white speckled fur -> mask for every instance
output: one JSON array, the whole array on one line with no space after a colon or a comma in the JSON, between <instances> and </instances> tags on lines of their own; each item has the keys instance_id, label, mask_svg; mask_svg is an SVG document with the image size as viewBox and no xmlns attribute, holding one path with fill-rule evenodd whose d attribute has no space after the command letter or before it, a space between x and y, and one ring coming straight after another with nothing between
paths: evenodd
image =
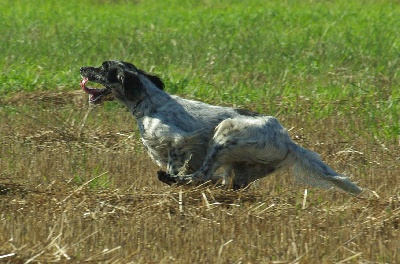
<instances>
[{"instance_id":1,"label":"white speckled fur","mask_svg":"<svg viewBox=\"0 0 400 264\"><path fill-rule=\"evenodd\" d=\"M167 183L187 184L188 183L199 184L220 178L225 182L229 178L233 187L240 188L281 168L293 167L296 178L304 183L323 188L337 187L353 194L359 194L362 190L346 177L338 174L322 161L317 154L299 146L292 141L287 132L274 117L260 115L227 107L215 106L192 100L185 99L171 95L163 91L163 84L159 78L144 72L131 64L118 61L108 61L98 68L92 67L81 67L81 73L84 78L103 84L106 88L104 92L108 100L110 95L125 105L135 117L137 121L142 141L152 159L162 168L166 168L166 172L159 172L159 179ZM94 103L102 102L101 96L96 96ZM217 176L216 171L220 168L224 170L223 174ZM83 85L84 90L90 94L91 90Z\"/></svg>"}]
</instances>

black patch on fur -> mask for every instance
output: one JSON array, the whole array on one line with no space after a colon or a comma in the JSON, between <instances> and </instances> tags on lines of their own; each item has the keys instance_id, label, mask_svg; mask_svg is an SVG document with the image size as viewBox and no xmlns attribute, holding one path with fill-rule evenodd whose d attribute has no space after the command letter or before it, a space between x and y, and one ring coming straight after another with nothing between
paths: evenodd
<instances>
[{"instance_id":1,"label":"black patch on fur","mask_svg":"<svg viewBox=\"0 0 400 264\"><path fill-rule=\"evenodd\" d=\"M142 84L140 80L137 76L136 74L129 72L125 72L125 76L123 79L123 85L125 96L128 100L133 101L137 100L140 96L142 87Z\"/></svg>"},{"instance_id":2,"label":"black patch on fur","mask_svg":"<svg viewBox=\"0 0 400 264\"><path fill-rule=\"evenodd\" d=\"M160 77L156 76L157 75L152 75L148 73L143 71L144 70L137 69L137 71L141 74L145 75L152 83L156 85L156 87L160 89L161 90L163 90L165 86Z\"/></svg>"},{"instance_id":3,"label":"black patch on fur","mask_svg":"<svg viewBox=\"0 0 400 264\"><path fill-rule=\"evenodd\" d=\"M128 68L129 70L134 71L138 71L137 67L131 63L127 62L120 62L124 64L124 66Z\"/></svg>"},{"instance_id":4,"label":"black patch on fur","mask_svg":"<svg viewBox=\"0 0 400 264\"><path fill-rule=\"evenodd\" d=\"M109 70L111 71L108 71L107 80L110 83L116 83L120 81L118 78L118 71L119 69L115 67Z\"/></svg>"},{"instance_id":5,"label":"black patch on fur","mask_svg":"<svg viewBox=\"0 0 400 264\"><path fill-rule=\"evenodd\" d=\"M260 116L262 115L256 112L251 111L243 109L235 109L236 112L240 115L254 117Z\"/></svg>"}]
</instances>

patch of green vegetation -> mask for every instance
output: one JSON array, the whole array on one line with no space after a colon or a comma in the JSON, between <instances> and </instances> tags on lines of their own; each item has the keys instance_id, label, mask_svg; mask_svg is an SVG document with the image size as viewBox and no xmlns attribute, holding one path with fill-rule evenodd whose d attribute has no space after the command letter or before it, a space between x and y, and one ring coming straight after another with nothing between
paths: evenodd
<instances>
[{"instance_id":1,"label":"patch of green vegetation","mask_svg":"<svg viewBox=\"0 0 400 264\"><path fill-rule=\"evenodd\" d=\"M99 65L103 60L118 59L134 62L140 68L157 73L166 81L167 91L211 102L248 107L271 115L298 112L313 118L356 115L368 124L369 130L361 132L396 141L400 133L400 102L399 83L400 53L398 28L400 28L400 6L393 1L266 1L257 0L243 1L228 0L212 1L98 1L88 0L61 2L52 0L36 1L17 0L13 1L2 1L0 32L2 39L0 51L4 59L0 61L0 95L4 96L16 91L53 90L63 91L79 88L79 67L86 65Z\"/></svg>"}]
</instances>

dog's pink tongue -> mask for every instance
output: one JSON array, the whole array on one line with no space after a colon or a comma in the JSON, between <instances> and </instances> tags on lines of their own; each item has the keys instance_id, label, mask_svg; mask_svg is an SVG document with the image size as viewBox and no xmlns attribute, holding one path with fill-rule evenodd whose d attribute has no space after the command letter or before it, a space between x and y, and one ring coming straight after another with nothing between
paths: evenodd
<instances>
[{"instance_id":1,"label":"dog's pink tongue","mask_svg":"<svg viewBox=\"0 0 400 264\"><path fill-rule=\"evenodd\" d=\"M88 78L83 78L80 83L80 85L83 91L84 91L89 94L93 95L97 95L97 94L101 93L101 89L93 88L86 87L86 83L89 81Z\"/></svg>"}]
</instances>

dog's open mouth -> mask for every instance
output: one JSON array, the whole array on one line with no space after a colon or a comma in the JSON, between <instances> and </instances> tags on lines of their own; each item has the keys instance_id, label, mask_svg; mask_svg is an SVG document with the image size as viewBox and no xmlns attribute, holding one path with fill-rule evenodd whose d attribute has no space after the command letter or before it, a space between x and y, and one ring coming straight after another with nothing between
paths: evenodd
<instances>
[{"instance_id":1,"label":"dog's open mouth","mask_svg":"<svg viewBox=\"0 0 400 264\"><path fill-rule=\"evenodd\" d=\"M93 104L97 104L102 102L104 101L108 101L113 100L113 97L111 93L111 90L107 88L91 88L86 86L86 83L90 80L87 78L83 78L80 83L82 90L89 94L89 102Z\"/></svg>"}]
</instances>

